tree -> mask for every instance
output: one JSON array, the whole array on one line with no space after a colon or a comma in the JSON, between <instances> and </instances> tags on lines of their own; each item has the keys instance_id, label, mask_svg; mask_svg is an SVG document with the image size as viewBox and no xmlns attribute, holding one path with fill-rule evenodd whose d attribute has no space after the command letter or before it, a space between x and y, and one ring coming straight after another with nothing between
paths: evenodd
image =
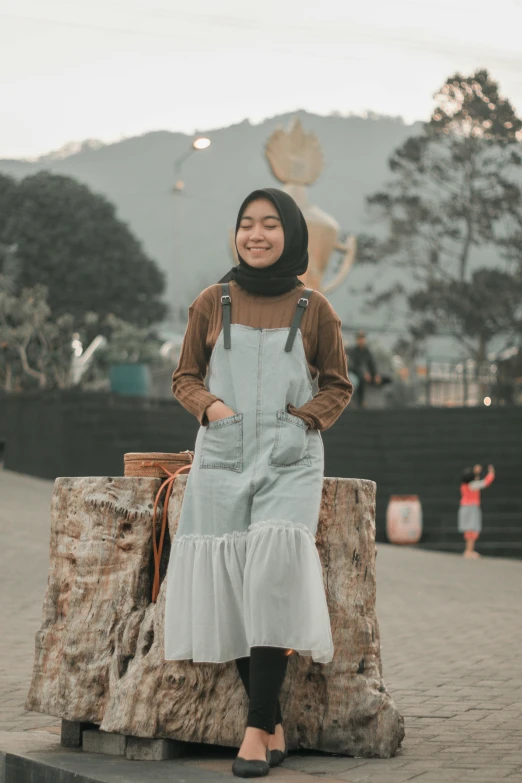
<instances>
[{"instance_id":1,"label":"tree","mask_svg":"<svg viewBox=\"0 0 522 783\"><path fill-rule=\"evenodd\" d=\"M96 313L87 313L80 319L76 319L70 314L66 313L54 318L49 305L45 286L39 285L18 291L10 278L0 275L0 388L7 392L18 392L37 388L41 390L70 388L73 384L71 365L73 354L73 341L86 336L88 330L99 322Z\"/></svg>"},{"instance_id":2,"label":"tree","mask_svg":"<svg viewBox=\"0 0 522 783\"><path fill-rule=\"evenodd\" d=\"M14 178L0 173L0 242L2 239L8 222L11 218L13 213L13 207L15 195L17 188L17 184ZM0 273L1 271L1 260L0 262Z\"/></svg>"},{"instance_id":3,"label":"tree","mask_svg":"<svg viewBox=\"0 0 522 783\"><path fill-rule=\"evenodd\" d=\"M73 349L80 346L86 348L89 341L88 332L105 332L108 337L107 345L95 354L80 382L81 386L106 378L111 364L123 362L143 362L160 365L163 360L160 350L161 344L152 327L138 327L111 314L101 323L96 313L86 313L78 320L67 312L55 318L48 303L46 287L40 285L17 292L10 279L0 276L0 389L7 392L18 392L36 388L43 390L71 388L76 383L72 369Z\"/></svg>"},{"instance_id":4,"label":"tree","mask_svg":"<svg viewBox=\"0 0 522 783\"><path fill-rule=\"evenodd\" d=\"M97 353L95 363L98 370L105 369L107 372L111 365L123 363L146 363L152 366L158 366L164 363L160 351L162 344L155 331L152 327L138 327L113 315L108 315L105 325L109 333L107 345Z\"/></svg>"},{"instance_id":5,"label":"tree","mask_svg":"<svg viewBox=\"0 0 522 783\"><path fill-rule=\"evenodd\" d=\"M464 347L469 355L474 356L479 363L486 360L486 347L495 336L522 330L522 282L512 275L497 269L481 268L473 272L469 281L461 281L447 282L439 280L434 281L429 289L419 289L409 297L411 310L417 317L416 328L419 337L437 333L438 324L443 323Z\"/></svg>"},{"instance_id":6,"label":"tree","mask_svg":"<svg viewBox=\"0 0 522 783\"><path fill-rule=\"evenodd\" d=\"M0 278L0 384L4 391L17 391L33 387L43 389L55 387L62 388L69 386L70 364L72 353L72 316L63 315L53 322L47 299L46 287L40 285L30 289L23 289L19 295L13 293L11 283L4 278Z\"/></svg>"},{"instance_id":7,"label":"tree","mask_svg":"<svg viewBox=\"0 0 522 783\"><path fill-rule=\"evenodd\" d=\"M14 189L8 178L0 177L0 205L3 192L9 192L10 209L8 219L0 224L0 241L6 246L16 246L20 266L18 283L20 287L31 288L40 284L48 288L48 302L55 319L68 312L77 319L94 310L102 320L111 313L139 326L146 326L164 319L167 309L161 298L165 285L164 274L147 255L126 224L116 217L113 205L71 178L43 171L21 181Z\"/></svg>"},{"instance_id":8,"label":"tree","mask_svg":"<svg viewBox=\"0 0 522 783\"><path fill-rule=\"evenodd\" d=\"M392 154L389 164L393 177L386 189L370 196L367 203L387 222L388 234L379 249L380 258L407 271L417 290L396 282L372 300L373 305L396 301L400 296L407 304L411 338L416 341L443 328L465 343L470 354L478 360L484 358L488 341L501 331L520 329L519 311L521 300L512 301L512 296L520 295L520 248L522 244L522 193L514 177L522 165L518 149L522 134L522 123L507 100L499 95L498 86L484 69L468 77L456 74L447 80L436 96L436 108L420 135L411 137ZM498 296L509 295L509 311L513 319L497 318L499 302L491 303L492 312L483 325L482 318L490 306L484 298L488 285L494 286ZM497 270L472 268L472 252L479 247L490 249L497 257ZM498 269L498 259L505 265Z\"/></svg>"}]
</instances>

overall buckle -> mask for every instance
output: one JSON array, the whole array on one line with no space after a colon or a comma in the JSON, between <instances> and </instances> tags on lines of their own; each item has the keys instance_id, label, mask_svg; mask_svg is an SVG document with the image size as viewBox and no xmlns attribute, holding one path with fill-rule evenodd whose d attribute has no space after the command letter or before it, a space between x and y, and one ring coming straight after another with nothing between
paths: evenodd
<instances>
[{"instance_id":1,"label":"overall buckle","mask_svg":"<svg viewBox=\"0 0 522 783\"><path fill-rule=\"evenodd\" d=\"M227 305L231 304L231 299L230 295L222 295L221 298L221 303L222 305L227 304ZM225 300L229 300L227 302L223 301Z\"/></svg>"},{"instance_id":2,"label":"overall buckle","mask_svg":"<svg viewBox=\"0 0 522 783\"><path fill-rule=\"evenodd\" d=\"M298 301L297 305L304 308L308 306L309 302L310 301L306 298L300 298ZM305 304L300 304L303 303Z\"/></svg>"}]
</instances>

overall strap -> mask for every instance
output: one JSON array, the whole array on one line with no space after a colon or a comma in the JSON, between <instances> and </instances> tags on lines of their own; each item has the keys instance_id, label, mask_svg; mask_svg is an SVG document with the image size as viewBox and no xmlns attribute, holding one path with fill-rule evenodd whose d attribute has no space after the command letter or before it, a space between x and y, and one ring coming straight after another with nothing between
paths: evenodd
<instances>
[{"instance_id":1,"label":"overall strap","mask_svg":"<svg viewBox=\"0 0 522 783\"><path fill-rule=\"evenodd\" d=\"M302 296L298 301L294 317L290 329L285 347L285 352L291 352L297 331L300 325L303 314L305 309L308 305L310 296L312 293L313 289L305 289Z\"/></svg>"},{"instance_id":2,"label":"overall strap","mask_svg":"<svg viewBox=\"0 0 522 783\"><path fill-rule=\"evenodd\" d=\"M222 294L221 298L222 310L222 318L224 337L224 349L231 349L231 298L229 292L229 283L222 283Z\"/></svg>"}]
</instances>

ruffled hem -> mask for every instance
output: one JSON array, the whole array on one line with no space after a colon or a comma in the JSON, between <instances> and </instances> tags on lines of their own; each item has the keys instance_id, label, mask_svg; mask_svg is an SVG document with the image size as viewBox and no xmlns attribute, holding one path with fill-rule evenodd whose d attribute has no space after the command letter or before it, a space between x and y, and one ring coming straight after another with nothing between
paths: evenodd
<instances>
[{"instance_id":1,"label":"ruffled hem","mask_svg":"<svg viewBox=\"0 0 522 783\"><path fill-rule=\"evenodd\" d=\"M185 534L175 537L175 542L180 543L187 541L205 541L210 540L216 542L226 541L230 539L235 539L247 537L248 531L234 531L232 532L226 533L221 536L215 536L211 534Z\"/></svg>"},{"instance_id":2,"label":"ruffled hem","mask_svg":"<svg viewBox=\"0 0 522 783\"><path fill-rule=\"evenodd\" d=\"M315 538L307 526L302 523L281 519L270 519L252 523L246 531L234 531L225 533L221 536L217 536L212 534L194 534L190 533L175 537L175 542L180 543L187 541L201 541L210 540L214 542L219 542L246 537L249 532L260 532L266 528L279 529L290 528L299 530L309 537L315 544Z\"/></svg>"},{"instance_id":3,"label":"ruffled hem","mask_svg":"<svg viewBox=\"0 0 522 783\"><path fill-rule=\"evenodd\" d=\"M269 646L290 648L321 663L328 663L333 658L333 643L320 562L313 534L305 525L287 520L272 519L253 523L246 532L237 531L219 536L187 534L174 538L166 581L165 638L165 659L221 663L249 655L251 646Z\"/></svg>"}]
</instances>

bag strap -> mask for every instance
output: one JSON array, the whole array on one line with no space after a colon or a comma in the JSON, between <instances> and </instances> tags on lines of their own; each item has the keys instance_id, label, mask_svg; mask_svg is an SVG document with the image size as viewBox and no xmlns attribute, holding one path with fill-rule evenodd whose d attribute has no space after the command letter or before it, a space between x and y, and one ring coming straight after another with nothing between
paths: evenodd
<instances>
[{"instance_id":1,"label":"bag strap","mask_svg":"<svg viewBox=\"0 0 522 783\"><path fill-rule=\"evenodd\" d=\"M152 588L152 602L156 603L160 588L160 569L161 559L166 531L168 518L168 510L169 502L175 480L181 473L190 469L192 465L186 465L179 468L172 474L165 465L160 465L167 476L166 480L162 482L155 499L152 517L152 539L154 563L154 574ZM157 512L164 491L162 519L159 542L157 541L156 522Z\"/></svg>"},{"instance_id":2,"label":"bag strap","mask_svg":"<svg viewBox=\"0 0 522 783\"><path fill-rule=\"evenodd\" d=\"M224 349L231 349L231 299L229 291L229 283L222 283L222 294L221 298L222 310L222 317L224 337Z\"/></svg>"},{"instance_id":3,"label":"bag strap","mask_svg":"<svg viewBox=\"0 0 522 783\"><path fill-rule=\"evenodd\" d=\"M294 317L290 329L285 347L285 352L291 352L297 331L300 325L304 311L309 303L309 299L314 289L305 289L302 296L298 301Z\"/></svg>"}]
</instances>

